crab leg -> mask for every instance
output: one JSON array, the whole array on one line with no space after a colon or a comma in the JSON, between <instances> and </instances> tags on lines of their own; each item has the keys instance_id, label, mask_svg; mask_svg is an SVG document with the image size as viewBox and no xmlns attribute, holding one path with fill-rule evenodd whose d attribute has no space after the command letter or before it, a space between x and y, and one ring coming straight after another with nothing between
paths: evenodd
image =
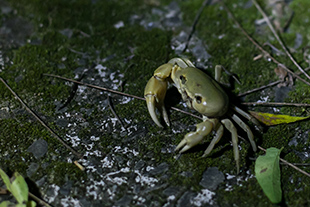
<instances>
[{"instance_id":1,"label":"crab leg","mask_svg":"<svg viewBox=\"0 0 310 207\"><path fill-rule=\"evenodd\" d=\"M183 139L178 145L175 150L176 151L180 150L179 153L182 153L188 150L194 146L200 143L204 137L206 137L212 130L217 123L217 120L215 119L206 119L206 120L198 124L196 124L196 131L194 132L190 132L185 135Z\"/></svg>"},{"instance_id":2,"label":"crab leg","mask_svg":"<svg viewBox=\"0 0 310 207\"><path fill-rule=\"evenodd\" d=\"M238 138L237 131L235 127L232 122L228 119L225 119L221 121L227 129L231 132L232 138L233 149L235 161L236 161L237 171L238 173L239 171L239 162L240 158L239 155L238 142Z\"/></svg>"},{"instance_id":3,"label":"crab leg","mask_svg":"<svg viewBox=\"0 0 310 207\"><path fill-rule=\"evenodd\" d=\"M254 123L257 128L261 131L262 131L262 128L259 122L251 115L247 113L238 107L233 105L232 106L231 108L244 117L253 123Z\"/></svg>"},{"instance_id":4,"label":"crab leg","mask_svg":"<svg viewBox=\"0 0 310 207\"><path fill-rule=\"evenodd\" d=\"M221 123L216 131L216 135L213 138L211 142L205 151L202 157L206 157L212 150L214 148L215 144L219 142L219 141L222 137L223 136L224 128L222 124Z\"/></svg>"},{"instance_id":5,"label":"crab leg","mask_svg":"<svg viewBox=\"0 0 310 207\"><path fill-rule=\"evenodd\" d=\"M252 147L254 152L257 151L257 147L255 142L254 140L254 136L251 130L248 125L245 124L238 116L234 114L233 116L232 114L232 119L246 132Z\"/></svg>"}]
</instances>

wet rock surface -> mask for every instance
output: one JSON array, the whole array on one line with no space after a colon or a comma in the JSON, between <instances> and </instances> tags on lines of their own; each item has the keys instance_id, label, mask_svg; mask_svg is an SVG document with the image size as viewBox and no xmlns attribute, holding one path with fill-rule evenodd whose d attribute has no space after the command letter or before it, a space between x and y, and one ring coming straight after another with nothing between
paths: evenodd
<instances>
[{"instance_id":1,"label":"wet rock surface","mask_svg":"<svg viewBox=\"0 0 310 207\"><path fill-rule=\"evenodd\" d=\"M222 172L221 172L215 167L209 167L204 173L202 177L202 180L200 181L200 185L207 189L212 190L216 190L216 189L220 183L222 183L225 179L225 178Z\"/></svg>"},{"instance_id":2,"label":"wet rock surface","mask_svg":"<svg viewBox=\"0 0 310 207\"><path fill-rule=\"evenodd\" d=\"M0 107L0 121L8 126L1 134L9 139L1 143L0 167L11 172L17 170L33 181L38 188L43 199L54 206L222 206L245 205L264 196L255 180L252 170L255 157L248 158L246 142L240 141L240 149L243 156L241 174L235 175L235 165L229 140L229 133L217 144L213 154L206 158L200 157L205 149L206 143L181 156L177 156L174 151L176 145L188 131L193 130L198 120L186 119L181 115L171 112L171 128L160 129L153 124L147 112L145 104L127 96L122 96L88 87L45 77L41 73L39 80L46 81L43 89L36 85L31 90L17 85L29 78L26 73L37 73L32 69L49 62L39 70L49 68L48 73L59 73L86 83L115 90L128 92L142 96L145 83L156 67L165 62L165 58L177 55L191 57L197 66L206 70L219 63L225 64L227 52L233 60L231 66L240 62L242 58L221 46L224 42L210 48L207 40L201 37L203 32L195 32L184 55L185 42L190 34L191 25L183 21L189 13L195 13L199 8L184 14L185 5L178 1L151 7L156 1L145 1L147 6L139 5L124 19L117 16L117 9L125 2L110 1L114 3L109 10L99 12L111 14L111 28L96 28L98 20L95 16L101 13L86 14L93 18L79 28L84 20L76 21L75 26L66 25L60 28L53 24L56 18L54 14L61 11L62 6L58 6L45 21L40 22L40 18L30 21L35 14L35 8L28 18L23 17L20 6L16 8L4 2L1 10L3 17L0 29L1 41L0 55L1 75L6 74L9 81L22 96L32 108L44 115L44 120L72 147L83 154L83 158L78 158L43 129L14 98L8 98L10 93L1 96ZM308 161L309 149L307 145L308 132L303 125L289 138L288 146L297 147L293 151L302 161ZM278 89L268 89L255 96L244 98L248 100L270 100L283 101L289 96L292 88L285 87ZM32 67L9 67L27 58L25 57L15 59L6 51L19 48L26 49L20 53L27 53L27 49L35 47L34 59L27 60L25 64ZM289 182L296 182L298 192L302 192L306 188L303 179L292 173ZM161 37L165 43L168 54L162 55L163 50L157 51L152 43ZM230 35L221 30L217 35L209 36L210 40L225 40ZM75 160L84 167L84 172L74 165ZM244 10L252 7L247 2L246 6L235 4ZM214 14L222 11L222 7L214 7ZM127 29L126 37L116 35ZM287 135L290 130L283 128L282 136ZM13 198L0 195L0 201ZM92 4L98 4L102 10L106 7L93 0ZM218 19L210 24L218 25L222 23ZM229 50L238 50L240 42ZM240 75L252 75L247 70ZM182 107L184 103L176 101L176 105ZM306 146L301 150L298 146L302 143ZM217 51L222 54L220 58L216 58ZM283 137L278 137L276 143L281 142ZM145 55L151 47L149 57ZM81 8L89 6L77 4ZM114 115L113 110L118 114L119 118ZM66 86L59 89L55 86ZM265 197L262 202L268 203ZM145 41L146 36L151 37ZM136 42L132 47L131 42ZM160 60L155 60L160 55ZM133 40L124 41L129 38ZM57 43L57 47L52 46Z\"/></svg>"}]
</instances>

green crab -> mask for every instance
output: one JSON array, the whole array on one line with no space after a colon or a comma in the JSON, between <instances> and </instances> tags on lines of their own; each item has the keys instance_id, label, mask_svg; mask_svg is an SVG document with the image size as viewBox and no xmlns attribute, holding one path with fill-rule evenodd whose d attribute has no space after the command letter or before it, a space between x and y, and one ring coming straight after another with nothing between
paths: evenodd
<instances>
[{"instance_id":1,"label":"green crab","mask_svg":"<svg viewBox=\"0 0 310 207\"><path fill-rule=\"evenodd\" d=\"M237 172L239 172L239 163L238 136L236 128L230 118L246 132L249 140L254 151L258 150L257 149L252 131L235 113L235 111L258 126L260 125L257 120L249 114L237 107L229 103L229 97L224 91L218 83L220 81L222 66L215 66L215 80L210 77L202 71L196 68L191 61L185 58L173 58L167 63L162 65L155 70L154 74L148 82L145 88L144 94L149 112L153 120L159 127L163 127L156 115L155 110L157 108L161 114L166 124L170 126L168 115L164 105L164 101L168 85L168 82L173 82L181 95L187 106L202 114L203 118L203 122L196 124L196 131L187 133L184 138L177 146L175 150L183 153L201 142L212 130L216 130L216 134L202 156L206 156L211 152L215 145L221 138L223 134L224 127L230 131L232 139L234 158L236 162Z\"/></svg>"}]
</instances>

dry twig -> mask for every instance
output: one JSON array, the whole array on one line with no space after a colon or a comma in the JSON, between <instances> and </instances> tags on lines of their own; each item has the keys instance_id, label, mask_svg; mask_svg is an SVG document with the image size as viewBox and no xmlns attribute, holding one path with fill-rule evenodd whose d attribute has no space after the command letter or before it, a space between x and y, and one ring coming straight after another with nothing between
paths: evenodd
<instances>
[{"instance_id":1,"label":"dry twig","mask_svg":"<svg viewBox=\"0 0 310 207\"><path fill-rule=\"evenodd\" d=\"M88 87L93 88L100 90L109 92L120 95L133 98L136 99L145 101L145 98L144 98L137 96L125 93L102 87L86 83L78 81L71 79L56 75L50 74L43 74L43 75L60 79L75 83L79 84L80 85L84 85ZM175 107L171 107L171 109L188 115L196 118L201 119L201 117L188 112L187 112Z\"/></svg>"},{"instance_id":2,"label":"dry twig","mask_svg":"<svg viewBox=\"0 0 310 207\"><path fill-rule=\"evenodd\" d=\"M205 0L202 4L202 5L199 9L199 10L196 15L192 25L191 30L186 42L185 49L184 47L183 52L185 52L188 47L190 40L195 31L196 26L200 18L202 12L206 5L210 3L213 0Z\"/></svg>"},{"instance_id":3,"label":"dry twig","mask_svg":"<svg viewBox=\"0 0 310 207\"><path fill-rule=\"evenodd\" d=\"M28 195L35 201L39 204L43 206L50 207L52 206L48 204L48 203L41 199L36 196L30 192L28 192Z\"/></svg>"},{"instance_id":4,"label":"dry twig","mask_svg":"<svg viewBox=\"0 0 310 207\"><path fill-rule=\"evenodd\" d=\"M240 93L236 96L240 96L238 97L242 96L247 95L254 92L265 89L266 88L276 85L284 81L280 80L279 80L274 82L273 82L263 86L253 89L250 90L242 93Z\"/></svg>"},{"instance_id":5,"label":"dry twig","mask_svg":"<svg viewBox=\"0 0 310 207\"><path fill-rule=\"evenodd\" d=\"M310 107L310 104L300 103L292 103L276 102L245 102L240 104L247 105L256 105L271 106L288 106L303 107Z\"/></svg>"},{"instance_id":6,"label":"dry twig","mask_svg":"<svg viewBox=\"0 0 310 207\"><path fill-rule=\"evenodd\" d=\"M38 121L61 143L68 149L77 157L79 158L79 159L83 157L81 154L76 151L70 146L59 136L39 117L34 111L30 109L26 103L24 102L2 78L3 77L0 77L0 81L8 88L13 95L25 108L29 113L35 117L37 121Z\"/></svg>"},{"instance_id":7,"label":"dry twig","mask_svg":"<svg viewBox=\"0 0 310 207\"><path fill-rule=\"evenodd\" d=\"M232 13L226 5L222 2L222 4L227 13L229 14L234 22L239 28L246 37L260 50L261 50L261 52L267 56L275 63L279 66L280 66L294 77L300 80L306 84L310 86L310 83L296 74L285 66L285 65L281 63L277 60L269 53L255 40L247 33L241 25L236 19Z\"/></svg>"},{"instance_id":8,"label":"dry twig","mask_svg":"<svg viewBox=\"0 0 310 207\"><path fill-rule=\"evenodd\" d=\"M264 18L264 19L272 32L279 43L287 55L294 64L300 71L303 74L309 79L310 79L310 77L301 67L294 58L285 45L275 30L268 17L266 14L257 2L256 0L252 0L252 1L258 10L262 15Z\"/></svg>"},{"instance_id":9,"label":"dry twig","mask_svg":"<svg viewBox=\"0 0 310 207\"><path fill-rule=\"evenodd\" d=\"M111 111L115 117L119 122L124 129L126 129L126 128L121 120L115 111L110 97L108 94L108 104L110 108Z\"/></svg>"}]
</instances>

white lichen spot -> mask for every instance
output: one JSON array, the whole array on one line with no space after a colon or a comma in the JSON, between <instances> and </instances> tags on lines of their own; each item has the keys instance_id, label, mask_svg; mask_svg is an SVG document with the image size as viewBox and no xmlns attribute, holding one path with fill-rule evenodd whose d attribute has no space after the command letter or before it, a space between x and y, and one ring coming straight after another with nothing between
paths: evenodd
<instances>
[{"instance_id":1,"label":"white lichen spot","mask_svg":"<svg viewBox=\"0 0 310 207\"><path fill-rule=\"evenodd\" d=\"M115 146L114 150L115 148L114 152L123 153L121 154L126 154L131 153L136 156L140 153L138 152L133 149L129 149L128 147L122 148L119 146Z\"/></svg>"},{"instance_id":2,"label":"white lichen spot","mask_svg":"<svg viewBox=\"0 0 310 207\"><path fill-rule=\"evenodd\" d=\"M148 172L154 169L155 168L151 166L147 166L146 169L147 173Z\"/></svg>"},{"instance_id":3,"label":"white lichen spot","mask_svg":"<svg viewBox=\"0 0 310 207\"><path fill-rule=\"evenodd\" d=\"M141 186L145 186L146 185L150 187L154 187L156 185L154 184L158 182L158 180L156 178L145 176L141 174L138 170L135 170L135 172L137 175L135 179L136 182L141 184Z\"/></svg>"},{"instance_id":4,"label":"white lichen spot","mask_svg":"<svg viewBox=\"0 0 310 207\"><path fill-rule=\"evenodd\" d=\"M86 95L85 90L88 88L86 86L80 85L78 88L76 93L77 95L82 97L82 99L86 100L87 98L87 93Z\"/></svg>"},{"instance_id":5,"label":"white lichen spot","mask_svg":"<svg viewBox=\"0 0 310 207\"><path fill-rule=\"evenodd\" d=\"M81 207L80 201L77 199L75 199L70 196L66 196L66 197L61 199L61 203L63 207L70 207L72 206L77 207Z\"/></svg>"},{"instance_id":6,"label":"white lichen spot","mask_svg":"<svg viewBox=\"0 0 310 207\"><path fill-rule=\"evenodd\" d=\"M86 186L86 192L87 190L86 195L89 196L93 196L94 200L96 200L98 196L98 193L97 193L101 187L102 189L103 185L104 187L105 185L104 181L100 180L102 181L93 181L94 183L92 185L88 186Z\"/></svg>"},{"instance_id":7,"label":"white lichen spot","mask_svg":"<svg viewBox=\"0 0 310 207\"><path fill-rule=\"evenodd\" d=\"M79 146L81 140L78 136L74 136L67 134L66 133L66 137L69 139L67 140L71 142L71 146L74 147Z\"/></svg>"},{"instance_id":8,"label":"white lichen spot","mask_svg":"<svg viewBox=\"0 0 310 207\"><path fill-rule=\"evenodd\" d=\"M114 163L114 161L109 160L108 157L105 157L102 161L101 159L102 167L103 168L112 168Z\"/></svg>"},{"instance_id":9,"label":"white lichen spot","mask_svg":"<svg viewBox=\"0 0 310 207\"><path fill-rule=\"evenodd\" d=\"M213 202L212 198L215 194L215 193L207 189L203 189L198 195L191 200L191 204L192 204L199 207L202 206L207 203L211 205L213 204Z\"/></svg>"},{"instance_id":10,"label":"white lichen spot","mask_svg":"<svg viewBox=\"0 0 310 207\"><path fill-rule=\"evenodd\" d=\"M121 21L117 22L115 25L114 23L114 28L118 29L124 27L125 26L123 21Z\"/></svg>"},{"instance_id":11,"label":"white lichen spot","mask_svg":"<svg viewBox=\"0 0 310 207\"><path fill-rule=\"evenodd\" d=\"M90 139L92 141L99 141L100 137L91 136Z\"/></svg>"},{"instance_id":12,"label":"white lichen spot","mask_svg":"<svg viewBox=\"0 0 310 207\"><path fill-rule=\"evenodd\" d=\"M135 201L136 199L136 204L139 205L143 204L146 200L145 198L135 195L133 198Z\"/></svg>"},{"instance_id":13,"label":"white lichen spot","mask_svg":"<svg viewBox=\"0 0 310 207\"><path fill-rule=\"evenodd\" d=\"M94 68L98 70L99 77L100 76L101 77L105 77L106 76L106 72L105 72L107 69L107 67L103 66L100 64L98 65Z\"/></svg>"},{"instance_id":14,"label":"white lichen spot","mask_svg":"<svg viewBox=\"0 0 310 207\"><path fill-rule=\"evenodd\" d=\"M227 173L226 174L226 179L228 180L232 179L236 177L235 175L231 175Z\"/></svg>"},{"instance_id":15,"label":"white lichen spot","mask_svg":"<svg viewBox=\"0 0 310 207\"><path fill-rule=\"evenodd\" d=\"M280 112L280 109L276 108L272 108L274 112Z\"/></svg>"},{"instance_id":16,"label":"white lichen spot","mask_svg":"<svg viewBox=\"0 0 310 207\"><path fill-rule=\"evenodd\" d=\"M168 195L167 201L168 202L164 204L163 207L173 206L172 205L172 203L170 202L172 202L176 199L175 195L170 195L169 197Z\"/></svg>"},{"instance_id":17,"label":"white lichen spot","mask_svg":"<svg viewBox=\"0 0 310 207\"><path fill-rule=\"evenodd\" d=\"M261 95L260 99L262 99L257 101L259 103L264 103L268 102L269 98L269 96L263 97Z\"/></svg>"},{"instance_id":18,"label":"white lichen spot","mask_svg":"<svg viewBox=\"0 0 310 207\"><path fill-rule=\"evenodd\" d=\"M45 194L44 199L47 203L51 203L54 202L54 201L58 195L58 193L60 189L60 187L54 184L53 184L48 187L51 189L52 193L51 192L49 196L46 196Z\"/></svg>"}]
</instances>

